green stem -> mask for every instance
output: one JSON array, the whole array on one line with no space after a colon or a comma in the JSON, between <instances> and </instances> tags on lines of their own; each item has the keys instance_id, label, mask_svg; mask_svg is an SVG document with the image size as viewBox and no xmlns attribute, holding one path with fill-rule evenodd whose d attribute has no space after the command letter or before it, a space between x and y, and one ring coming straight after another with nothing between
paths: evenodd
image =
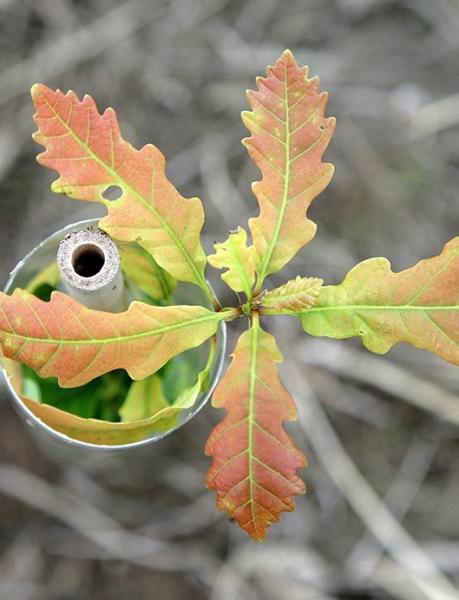
<instances>
[{"instance_id":1,"label":"green stem","mask_svg":"<svg viewBox=\"0 0 459 600\"><path fill-rule=\"evenodd\" d=\"M224 308L219 311L222 318L222 320L229 321L233 320L234 319L239 316L240 316L240 308L232 307L226 307L228 308Z\"/></svg>"}]
</instances>

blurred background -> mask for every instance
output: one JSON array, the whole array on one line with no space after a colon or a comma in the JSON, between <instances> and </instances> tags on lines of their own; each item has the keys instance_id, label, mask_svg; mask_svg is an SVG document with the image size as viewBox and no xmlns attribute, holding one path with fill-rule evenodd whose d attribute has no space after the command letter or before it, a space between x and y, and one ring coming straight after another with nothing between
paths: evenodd
<instances>
[{"instance_id":1,"label":"blurred background","mask_svg":"<svg viewBox=\"0 0 459 600\"><path fill-rule=\"evenodd\" d=\"M0 0L0 286L18 259L54 230L78 219L104 214L96 207L51 194L49 186L55 175L37 165L29 87L36 81L94 96L100 107L115 106L125 137L138 147L151 140L167 155L169 176L185 196L201 196L208 214L203 238L206 248L258 210L249 183L259 177L239 141L247 134L238 115L246 107L245 90L289 46L330 93L329 114L338 117L337 131L326 158L336 165L336 176L308 213L319 224L317 237L290 263L282 278L272 277L272 285L299 274L317 275L337 284L356 261L384 254L398 271L440 251L446 241L459 234L459 0L151 0ZM269 322L288 361L281 366L283 379L297 402L301 417L288 430L310 459L304 474L310 492L271 531L265 544L256 544L214 508L214 494L205 490L203 480L210 461L203 456L204 441L219 416L209 406L176 435L155 445L149 464L91 473L73 466L58 466L40 454L11 406L4 388L0 388L0 600L126 599L191 600L459 599L459 381L457 369L423 352L400 346L381 358L364 351L359 340L337 341L309 339L292 318ZM235 302L229 293L219 287L225 303ZM233 345L238 325L229 336Z\"/></svg>"}]
</instances>

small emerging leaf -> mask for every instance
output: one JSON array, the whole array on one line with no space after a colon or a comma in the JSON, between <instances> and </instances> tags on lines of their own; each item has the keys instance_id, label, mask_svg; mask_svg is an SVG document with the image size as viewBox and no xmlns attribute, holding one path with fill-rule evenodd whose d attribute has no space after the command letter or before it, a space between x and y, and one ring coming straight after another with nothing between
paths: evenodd
<instances>
[{"instance_id":1,"label":"small emerging leaf","mask_svg":"<svg viewBox=\"0 0 459 600\"><path fill-rule=\"evenodd\" d=\"M289 281L283 285L268 292L260 298L260 308L262 312L269 312L270 309L276 312L288 311L289 312L299 312L310 308L314 305L324 280L317 278L309 278L297 276L295 279Z\"/></svg>"},{"instance_id":2,"label":"small emerging leaf","mask_svg":"<svg viewBox=\"0 0 459 600\"><path fill-rule=\"evenodd\" d=\"M221 243L214 243L216 254L208 256L208 261L214 268L227 269L221 276L230 288L237 292L243 292L248 296L250 296L255 277L255 258L253 246L247 247L247 233L243 228L239 227L236 231L230 233L226 241Z\"/></svg>"},{"instance_id":3,"label":"small emerging leaf","mask_svg":"<svg viewBox=\"0 0 459 600\"><path fill-rule=\"evenodd\" d=\"M22 290L16 289L12 297L0 292L0 344L6 357L22 362L38 372L41 377L57 376L61 387L72 387L81 385L106 372L121 368L125 369L133 379L142 379L156 371L172 357L189 348L197 347L216 332L219 321L225 318L225 312L216 313L199 306L183 306L157 307L138 302L132 302L127 311L120 313L108 313L86 308L68 296L54 291L49 302L44 302Z\"/></svg>"},{"instance_id":4,"label":"small emerging leaf","mask_svg":"<svg viewBox=\"0 0 459 600\"><path fill-rule=\"evenodd\" d=\"M177 279L196 283L210 294L204 277L205 255L200 243L200 233L204 220L203 209L199 198L184 199L166 177L164 156L155 146L148 144L138 150L122 138L115 112L109 107L101 116L93 99L87 95L80 101L74 92L53 91L44 85L38 83L32 87L32 97L37 111L34 118L39 128L33 138L47 149L38 156L38 162L55 170L61 175L52 185L52 190L82 200L103 203L109 213L98 225L116 240L138 243L150 253L161 266ZM116 192L116 198L109 200L111 191Z\"/></svg>"},{"instance_id":5,"label":"small emerging leaf","mask_svg":"<svg viewBox=\"0 0 459 600\"><path fill-rule=\"evenodd\" d=\"M264 279L267 275L278 271L306 244L315 236L316 225L304 216L312 201L330 182L333 172L333 165L320 162L335 129L335 118L325 118L327 94L318 92L319 78L307 79L307 67L299 67L291 52L287 49L273 67L269 67L266 78L257 78L258 91L248 91L248 98L253 111L241 113L243 120L252 135L243 142L263 175L262 180L253 184L253 190L260 207L260 215L249 222L256 254L258 279L257 291L260 291Z\"/></svg>"},{"instance_id":6,"label":"small emerging leaf","mask_svg":"<svg viewBox=\"0 0 459 600\"><path fill-rule=\"evenodd\" d=\"M281 511L292 511L294 507L293 495L305 493L305 485L296 473L297 469L306 465L306 459L300 450L296 448L282 427L282 421L296 420L296 406L280 380L274 363L281 362L282 357L272 336L261 329L255 320L251 329L242 334L233 353L233 360L227 373L217 386L212 403L215 408L226 408L227 414L223 421L213 429L206 446L206 454L214 458L207 477L207 487L217 490L217 506L219 510L224 510L250 535L260 541L265 537L267 528L272 523L278 521Z\"/></svg>"},{"instance_id":7,"label":"small emerging leaf","mask_svg":"<svg viewBox=\"0 0 459 600\"><path fill-rule=\"evenodd\" d=\"M157 264L150 254L137 244L130 243L126 244L120 243L118 247L121 259L121 268L129 280L131 280L141 290L153 299L158 300L168 299L171 295L175 287L175 280Z\"/></svg>"},{"instance_id":8,"label":"small emerging leaf","mask_svg":"<svg viewBox=\"0 0 459 600\"><path fill-rule=\"evenodd\" d=\"M59 286L61 279L58 267L56 261L54 261L37 274L28 284L26 290L32 294L35 294L37 290L43 286L48 286L55 289Z\"/></svg>"},{"instance_id":9,"label":"small emerging leaf","mask_svg":"<svg viewBox=\"0 0 459 600\"><path fill-rule=\"evenodd\" d=\"M170 406L163 394L161 378L156 372L147 378L133 382L130 387L129 391L123 404L119 411L122 422L126 422L145 419L150 417L165 408Z\"/></svg>"},{"instance_id":10,"label":"small emerging leaf","mask_svg":"<svg viewBox=\"0 0 459 600\"><path fill-rule=\"evenodd\" d=\"M381 354L387 352L395 343L406 342L418 348L427 350L454 364L459 365L459 236L450 241L438 256L420 261L417 265L407 270L395 273L391 269L389 261L384 258L375 258L364 261L353 268L340 285L323 287L314 307L301 314L302 326L308 334L318 336L326 336L339 339L360 336L365 346L372 351Z\"/></svg>"},{"instance_id":11,"label":"small emerging leaf","mask_svg":"<svg viewBox=\"0 0 459 600\"><path fill-rule=\"evenodd\" d=\"M36 379L29 377L24 378L23 385L23 394L27 397L41 404L42 399L42 395L39 383Z\"/></svg>"}]
</instances>

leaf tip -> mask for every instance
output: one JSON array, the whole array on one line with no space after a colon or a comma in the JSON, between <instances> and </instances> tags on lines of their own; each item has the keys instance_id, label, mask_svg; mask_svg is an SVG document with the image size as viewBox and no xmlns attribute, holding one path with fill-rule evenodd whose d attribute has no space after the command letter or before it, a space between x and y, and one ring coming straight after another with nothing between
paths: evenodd
<instances>
[{"instance_id":1,"label":"leaf tip","mask_svg":"<svg viewBox=\"0 0 459 600\"><path fill-rule=\"evenodd\" d=\"M247 123L249 123L253 117L253 115L252 111L244 110L242 111L241 112L241 118L244 124L247 128Z\"/></svg>"},{"instance_id":2,"label":"leaf tip","mask_svg":"<svg viewBox=\"0 0 459 600\"><path fill-rule=\"evenodd\" d=\"M283 52L281 56L281 60L287 63L293 63L297 64L297 62L292 51L288 48L283 51Z\"/></svg>"},{"instance_id":3,"label":"leaf tip","mask_svg":"<svg viewBox=\"0 0 459 600\"><path fill-rule=\"evenodd\" d=\"M40 83L36 83L34 84L33 84L30 91L32 99L35 101L35 100L42 92L44 87L47 87Z\"/></svg>"},{"instance_id":4,"label":"leaf tip","mask_svg":"<svg viewBox=\"0 0 459 600\"><path fill-rule=\"evenodd\" d=\"M41 145L43 145L42 138L40 131L37 131L32 134L32 140ZM45 164L42 158L42 155L46 153L42 152L36 156L36 161L41 165Z\"/></svg>"},{"instance_id":5,"label":"leaf tip","mask_svg":"<svg viewBox=\"0 0 459 600\"><path fill-rule=\"evenodd\" d=\"M59 183L59 179L55 180L51 183L50 188L53 193L63 193L62 188L61 190ZM43 152L36 157L37 162L40 164L45 164L43 157L45 153Z\"/></svg>"},{"instance_id":6,"label":"leaf tip","mask_svg":"<svg viewBox=\"0 0 459 600\"><path fill-rule=\"evenodd\" d=\"M330 179L330 181L333 176L335 171L335 167L333 163L325 163L324 167L325 166L326 167L328 175Z\"/></svg>"},{"instance_id":7,"label":"leaf tip","mask_svg":"<svg viewBox=\"0 0 459 600\"><path fill-rule=\"evenodd\" d=\"M34 104L38 111L40 105L59 95L63 95L59 89L53 90L48 86L42 83L35 83L31 88L31 96Z\"/></svg>"}]
</instances>

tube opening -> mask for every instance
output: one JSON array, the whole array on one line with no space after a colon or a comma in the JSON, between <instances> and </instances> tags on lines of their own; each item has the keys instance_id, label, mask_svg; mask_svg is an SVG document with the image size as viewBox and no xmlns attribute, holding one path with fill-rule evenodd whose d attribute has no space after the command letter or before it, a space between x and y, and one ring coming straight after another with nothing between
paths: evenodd
<instances>
[{"instance_id":1,"label":"tube opening","mask_svg":"<svg viewBox=\"0 0 459 600\"><path fill-rule=\"evenodd\" d=\"M102 249L98 245L86 243L79 246L73 251L71 262L74 270L79 276L87 278L97 275L102 269L105 263L105 255Z\"/></svg>"}]
</instances>

